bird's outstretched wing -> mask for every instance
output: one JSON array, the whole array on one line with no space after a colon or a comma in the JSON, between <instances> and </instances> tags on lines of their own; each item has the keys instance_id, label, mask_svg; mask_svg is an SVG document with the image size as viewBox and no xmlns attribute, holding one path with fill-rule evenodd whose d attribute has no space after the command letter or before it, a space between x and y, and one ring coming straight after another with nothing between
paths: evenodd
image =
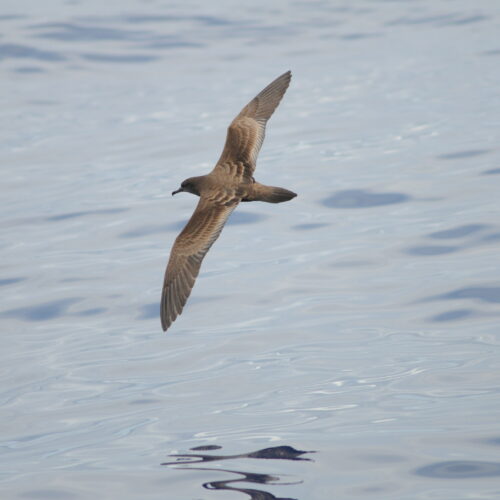
<instances>
[{"instance_id":1,"label":"bird's outstretched wing","mask_svg":"<svg viewBox=\"0 0 500 500\"><path fill-rule=\"evenodd\" d=\"M264 139L266 123L280 102L289 85L292 73L288 71L273 81L245 106L229 126L223 152L214 169L214 173L218 172L235 177L240 180L251 179L256 166L256 160Z\"/></svg>"},{"instance_id":2,"label":"bird's outstretched wing","mask_svg":"<svg viewBox=\"0 0 500 500\"><path fill-rule=\"evenodd\" d=\"M176 239L172 248L164 279L161 302L161 321L163 330L166 331L179 314L180 315L193 287L195 280L198 275L202 261L208 251L219 235L226 221L241 199L228 193L225 198L212 199L201 197L196 209L185 227Z\"/></svg>"}]
</instances>

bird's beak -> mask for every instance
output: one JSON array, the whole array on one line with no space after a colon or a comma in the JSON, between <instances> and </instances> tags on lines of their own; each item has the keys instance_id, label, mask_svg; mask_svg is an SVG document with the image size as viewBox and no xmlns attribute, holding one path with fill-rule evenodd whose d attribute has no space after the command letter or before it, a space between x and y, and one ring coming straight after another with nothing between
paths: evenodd
<instances>
[{"instance_id":1,"label":"bird's beak","mask_svg":"<svg viewBox=\"0 0 500 500\"><path fill-rule=\"evenodd\" d=\"M184 191L183 188L179 188L178 190L172 192L172 196L180 192L183 192Z\"/></svg>"}]
</instances>

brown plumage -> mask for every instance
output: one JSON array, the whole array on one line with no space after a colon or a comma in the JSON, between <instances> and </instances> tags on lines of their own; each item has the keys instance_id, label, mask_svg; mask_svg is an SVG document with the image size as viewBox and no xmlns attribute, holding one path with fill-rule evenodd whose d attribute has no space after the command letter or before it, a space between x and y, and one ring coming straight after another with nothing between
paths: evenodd
<instances>
[{"instance_id":1,"label":"brown plumage","mask_svg":"<svg viewBox=\"0 0 500 500\"><path fill-rule=\"evenodd\" d=\"M283 188L268 186L256 182L253 178L257 157L264 139L266 124L281 100L290 82L292 72L288 71L276 79L247 104L229 126L225 145L222 154L213 170L207 175L189 178L182 182L181 188L171 194L185 191L197 195L200 199L193 214L173 245L165 274L161 302L161 322L165 332L182 310L190 294L204 257L220 233L226 221L240 201L263 201L273 203L279 203L292 199L296 194Z\"/></svg>"}]
</instances>

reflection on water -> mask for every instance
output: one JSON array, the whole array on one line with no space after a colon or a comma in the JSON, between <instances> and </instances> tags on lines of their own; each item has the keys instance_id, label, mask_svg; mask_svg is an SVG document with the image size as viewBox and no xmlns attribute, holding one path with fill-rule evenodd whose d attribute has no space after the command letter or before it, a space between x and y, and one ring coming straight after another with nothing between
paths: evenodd
<instances>
[{"instance_id":1,"label":"reflection on water","mask_svg":"<svg viewBox=\"0 0 500 500\"><path fill-rule=\"evenodd\" d=\"M248 472L228 469L201 467L193 467L193 465L210 462L244 458L274 460L313 461L309 458L300 456L314 451L303 451L297 450L290 446L277 446L263 449L248 453L233 455L212 455L193 453L168 455L172 457L177 457L177 461L161 463L161 465L182 469L220 472L224 472L242 477L203 483L204 488L212 490L229 490L243 493L253 500L296 500L289 497L278 497L265 490L234 486L239 483L254 483L264 485L276 485L280 486L298 484L303 482L299 480L291 481L281 481L280 475L272 474ZM219 445L193 447L190 451L214 451L222 448Z\"/></svg>"},{"instance_id":2,"label":"reflection on water","mask_svg":"<svg viewBox=\"0 0 500 500\"><path fill-rule=\"evenodd\" d=\"M314 453L314 451L305 451L297 450L290 446L278 446L274 447L266 448L252 452L234 455L214 455L196 454L168 455L175 457L181 457L182 459L195 458L199 459L196 463L225 460L239 458L277 459L290 460L312 461L312 459L302 457L300 456L309 453ZM190 449L192 451L210 451L223 448L222 447L212 445L210 446L201 446ZM162 465L170 465L177 464L180 462L172 462L168 463L162 463ZM188 463L194 463L190 459Z\"/></svg>"}]
</instances>

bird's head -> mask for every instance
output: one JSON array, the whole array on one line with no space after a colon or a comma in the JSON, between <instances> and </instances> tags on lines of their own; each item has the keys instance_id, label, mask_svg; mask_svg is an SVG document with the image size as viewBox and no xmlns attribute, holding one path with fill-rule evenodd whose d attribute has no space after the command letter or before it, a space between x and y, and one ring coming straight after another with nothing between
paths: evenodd
<instances>
[{"instance_id":1,"label":"bird's head","mask_svg":"<svg viewBox=\"0 0 500 500\"><path fill-rule=\"evenodd\" d=\"M177 190L172 192L172 196L180 192L188 192L194 194L198 196L200 195L198 187L198 178L196 177L192 177L187 179L182 182L180 188Z\"/></svg>"}]
</instances>

